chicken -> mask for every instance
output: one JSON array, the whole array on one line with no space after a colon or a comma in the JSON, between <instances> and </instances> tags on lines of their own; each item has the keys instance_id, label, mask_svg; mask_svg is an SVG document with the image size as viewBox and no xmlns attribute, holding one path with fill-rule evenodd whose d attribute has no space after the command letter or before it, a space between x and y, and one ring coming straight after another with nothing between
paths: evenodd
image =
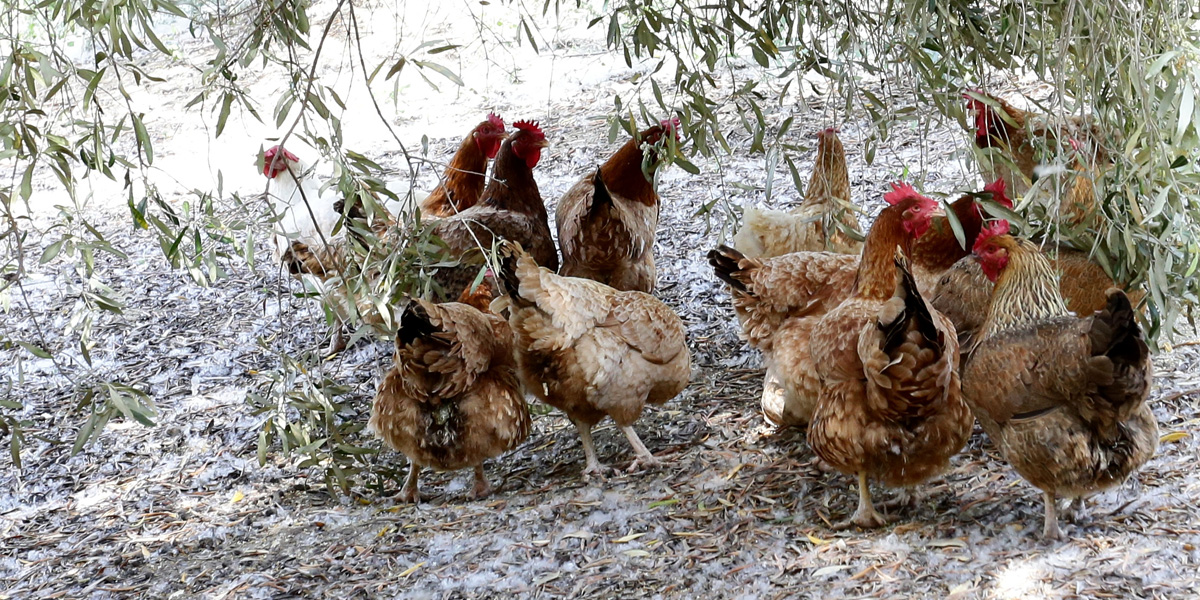
<instances>
[{"instance_id":1,"label":"chicken","mask_svg":"<svg viewBox=\"0 0 1200 600\"><path fill-rule=\"evenodd\" d=\"M743 225L733 237L734 247L747 256L753 258L766 258L802 251L829 251L838 253L857 254L862 246L859 225L850 204L850 186L844 150L835 128L827 128L818 135L818 147L815 162L803 204L792 212L762 209L746 208L743 215Z\"/></svg>"},{"instance_id":2,"label":"chicken","mask_svg":"<svg viewBox=\"0 0 1200 600\"><path fill-rule=\"evenodd\" d=\"M418 299L412 301L401 315L393 364L377 391L368 427L394 449L409 457L410 471L400 495L402 501L419 502L418 477L425 466L444 471L474 467L474 497L479 498L492 492L481 463L514 448L527 438L531 427L530 413L519 384L513 355L511 330L504 319L460 303L435 304Z\"/></svg>"},{"instance_id":3,"label":"chicken","mask_svg":"<svg viewBox=\"0 0 1200 600\"><path fill-rule=\"evenodd\" d=\"M808 340L813 324L851 295L859 266L859 256L814 252L800 252L764 260L750 259L730 248L721 247L709 253L709 259L718 277L730 284L735 310L742 325L744 338L763 353L766 372L761 403L766 418L774 425L796 426L809 424L819 386L811 361ZM969 253L958 243L946 216L933 216L926 232L913 242L912 253L913 272L922 293L929 293L947 268ZM982 193L965 195L950 205L964 231L968 244L972 243L982 224L982 215L976 196L989 197L997 203L1011 208L1001 181L985 187ZM886 198L897 200L900 195L890 194ZM987 306L985 295L978 306Z\"/></svg>"},{"instance_id":4,"label":"chicken","mask_svg":"<svg viewBox=\"0 0 1200 600\"><path fill-rule=\"evenodd\" d=\"M654 175L666 155L660 147L666 139L663 134L678 131L679 119L669 119L641 132L627 142L603 164L588 173L564 194L557 204L556 215L559 242L562 250L561 275L592 279L620 290L654 291L656 274L653 251L660 209L660 200L653 183Z\"/></svg>"},{"instance_id":5,"label":"chicken","mask_svg":"<svg viewBox=\"0 0 1200 600\"><path fill-rule=\"evenodd\" d=\"M548 215L531 170L539 163L542 148L546 146L545 136L535 122L519 121L513 124L515 130L503 143L495 160L492 179L488 184L479 203L437 223L433 232L446 243L451 257L460 261L458 266L440 269L435 278L442 287L447 297L457 297L476 277L483 263L484 251L489 252L499 240L515 241L528 248L531 255L538 264L554 270L558 270L559 260L548 222Z\"/></svg>"},{"instance_id":6,"label":"chicken","mask_svg":"<svg viewBox=\"0 0 1200 600\"><path fill-rule=\"evenodd\" d=\"M942 274L934 289L932 303L954 323L962 348L970 346L985 319L993 287L978 263L978 258L972 255L957 261L953 267ZM1107 289L1117 285L1085 252L1061 247L1054 256L1046 255L1059 279L1060 293L1065 299L1068 309L1078 315L1085 316L1104 309L1108 302ZM989 235L1003 235L1009 232L1009 222L1001 220L995 222L986 229ZM1145 294L1139 290L1133 290L1128 293L1132 303L1137 305Z\"/></svg>"},{"instance_id":7,"label":"chicken","mask_svg":"<svg viewBox=\"0 0 1200 600\"><path fill-rule=\"evenodd\" d=\"M465 137L447 167L438 186L419 203L422 217L447 217L474 206L479 200L484 189L488 159L495 158L506 135L504 120L492 112Z\"/></svg>"},{"instance_id":8,"label":"chicken","mask_svg":"<svg viewBox=\"0 0 1200 600\"><path fill-rule=\"evenodd\" d=\"M659 464L632 428L647 404L660 404L678 395L690 382L691 360L682 321L670 308L649 294L638 291L621 291L592 280L560 276L539 265L515 243L501 245L499 278L506 295L493 303L494 310L507 309L514 337L520 377L527 390L546 403L563 411L578 429L586 459L584 477L602 471L591 439L591 428L609 415L628 439L637 456L628 470Z\"/></svg>"},{"instance_id":9,"label":"chicken","mask_svg":"<svg viewBox=\"0 0 1200 600\"><path fill-rule=\"evenodd\" d=\"M718 278L729 284L735 310L742 327L742 336L751 346L762 352L766 369L761 405L765 418L775 426L800 426L809 423L819 386L809 352L808 338L813 324L851 294L857 274L859 256L821 252L799 252L766 259L749 258L729 246L721 246L709 252L708 258ZM786 375L780 372L781 367L789 371Z\"/></svg>"},{"instance_id":10,"label":"chicken","mask_svg":"<svg viewBox=\"0 0 1200 600\"><path fill-rule=\"evenodd\" d=\"M320 187L310 176L311 169L294 154L278 146L273 146L263 153L263 172L270 180L267 197L279 219L274 226L272 254L291 275L297 278L312 277L308 280L327 296L335 314L328 355L345 349L344 326L355 312L373 324L383 323L376 310L367 302L361 302L352 310L345 280L352 267L348 253L349 233L356 233L348 220L342 229L334 233L338 223L343 217L344 202L334 188L320 194ZM371 227L380 233L390 225L390 215L373 223ZM386 209L379 205L380 210L386 214Z\"/></svg>"},{"instance_id":11,"label":"chicken","mask_svg":"<svg viewBox=\"0 0 1200 600\"><path fill-rule=\"evenodd\" d=\"M1102 172L1101 166L1108 162L1107 153L1101 144L1102 136L1098 127L1091 119L1078 116L1056 119L1048 115L1017 109L1005 101L976 90L963 93L970 111L974 112L974 133L976 146L985 151L980 157L980 169L985 179L999 177L1005 180L1011 193L1023 198L1038 178L1069 170L1056 162L1061 149L1072 148L1074 168L1068 177L1037 185L1042 204L1048 204L1051 199L1059 199L1057 211L1069 225L1096 225L1094 218L1099 212L1093 182Z\"/></svg>"},{"instance_id":12,"label":"chicken","mask_svg":"<svg viewBox=\"0 0 1200 600\"><path fill-rule=\"evenodd\" d=\"M273 241L272 250L274 258L295 274L300 267L282 262L294 242L300 242L306 251L312 250L312 269L321 270L320 259L326 257L328 250L335 242L333 232L342 215L333 207L339 199L336 189L329 189L322 195L319 184L311 178L311 167L291 152L277 145L266 150L263 154L263 173L268 179L267 199L274 213L278 218L273 228Z\"/></svg>"},{"instance_id":13,"label":"chicken","mask_svg":"<svg viewBox=\"0 0 1200 600\"><path fill-rule=\"evenodd\" d=\"M973 427L972 415L962 399L958 371L958 344L953 325L922 298L904 255L929 226L936 204L902 183L889 194L889 207L880 214L868 233L853 295L820 319L813 327L808 341L820 388L807 437L817 455L836 469L858 477L859 505L853 516L840 526L876 527L886 522L872 504L868 482L874 478L889 486L913 486L940 474L948 467L949 459L963 447Z\"/></svg>"},{"instance_id":14,"label":"chicken","mask_svg":"<svg viewBox=\"0 0 1200 600\"><path fill-rule=\"evenodd\" d=\"M963 394L986 433L1019 474L1043 492L1045 501L1044 538L1060 538L1055 505L1058 496L1077 498L1120 484L1154 455L1159 440L1156 421L1146 402L1152 379L1150 356L1130 302L1122 290L1109 289L1105 309L1082 319L1071 314L1057 286L1052 265L1032 242L989 231L977 241L974 251L986 276L995 282L988 313L975 348L967 349L963 372Z\"/></svg>"},{"instance_id":15,"label":"chicken","mask_svg":"<svg viewBox=\"0 0 1200 600\"><path fill-rule=\"evenodd\" d=\"M965 194L948 206L961 226L965 243L960 243L947 216L936 217L931 222L930 230L913 242L912 255L913 273L920 289L926 294L932 294L942 276L959 261L970 256L970 249L983 225L984 215L979 199L986 198L1003 207L1011 209L1013 204L1006 194L1006 184L1001 178L983 187L983 192Z\"/></svg>"}]
</instances>

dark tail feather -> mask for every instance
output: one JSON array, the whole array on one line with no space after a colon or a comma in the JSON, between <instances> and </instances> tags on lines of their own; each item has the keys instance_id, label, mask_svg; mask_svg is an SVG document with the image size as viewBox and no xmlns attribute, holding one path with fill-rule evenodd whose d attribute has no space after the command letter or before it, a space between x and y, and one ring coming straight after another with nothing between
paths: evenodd
<instances>
[{"instance_id":1,"label":"dark tail feather","mask_svg":"<svg viewBox=\"0 0 1200 600\"><path fill-rule=\"evenodd\" d=\"M399 319L399 325L396 335L396 344L398 348L406 346L418 339L435 333L437 329L432 323L425 307L415 300L411 300Z\"/></svg>"},{"instance_id":2,"label":"dark tail feather","mask_svg":"<svg viewBox=\"0 0 1200 600\"><path fill-rule=\"evenodd\" d=\"M613 201L612 197L601 175L601 169L598 167L593 178L594 192L592 203L589 209L588 217L593 217L604 208L612 205Z\"/></svg>"},{"instance_id":3,"label":"dark tail feather","mask_svg":"<svg viewBox=\"0 0 1200 600\"><path fill-rule=\"evenodd\" d=\"M890 323L879 325L885 332L884 352L890 352L903 342L909 321L915 319L918 329L926 339L933 341L938 340L938 331L932 314L920 294L913 276L907 259L898 247L895 256L895 264L901 275L901 285L904 292L904 299L905 307L902 313Z\"/></svg>"},{"instance_id":4,"label":"dark tail feather","mask_svg":"<svg viewBox=\"0 0 1200 600\"><path fill-rule=\"evenodd\" d=\"M744 254L733 248L723 244L708 252L708 260L718 278L728 284L735 289L743 292L747 291L745 284L734 275L741 272L740 262L746 258Z\"/></svg>"},{"instance_id":5,"label":"dark tail feather","mask_svg":"<svg viewBox=\"0 0 1200 600\"><path fill-rule=\"evenodd\" d=\"M1141 366L1150 352L1136 318L1136 314L1127 295L1117 288L1110 288L1107 292L1107 303L1105 308L1094 316L1089 336L1091 343L1093 356L1105 355L1110 358L1118 369L1123 365Z\"/></svg>"},{"instance_id":6,"label":"dark tail feather","mask_svg":"<svg viewBox=\"0 0 1200 600\"><path fill-rule=\"evenodd\" d=\"M503 287L504 293L510 297L514 303L524 304L522 299L519 295L520 281L516 272L518 258L525 254L518 243L506 241L501 244L498 250L499 270L499 279Z\"/></svg>"}]
</instances>

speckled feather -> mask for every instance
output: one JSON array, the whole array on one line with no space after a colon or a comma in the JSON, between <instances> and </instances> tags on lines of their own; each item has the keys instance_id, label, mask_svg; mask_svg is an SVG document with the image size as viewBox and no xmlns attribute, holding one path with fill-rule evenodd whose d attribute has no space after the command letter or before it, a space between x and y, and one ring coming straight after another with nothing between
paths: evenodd
<instances>
[{"instance_id":1,"label":"speckled feather","mask_svg":"<svg viewBox=\"0 0 1200 600\"><path fill-rule=\"evenodd\" d=\"M369 427L393 448L405 454L415 464L443 470L452 470L473 466L513 448L528 436L531 425L528 409L518 383L507 321L459 303L434 304L415 299L419 309L418 314L404 317L424 322L426 333L398 346L392 367L386 375L375 396Z\"/></svg>"},{"instance_id":2,"label":"speckled feather","mask_svg":"<svg viewBox=\"0 0 1200 600\"><path fill-rule=\"evenodd\" d=\"M659 196L642 170L644 144L661 137L662 127L654 127L641 132L636 139L631 139L597 170L590 171L565 193L557 204L556 219L563 260L560 273L567 276L592 279L621 290L653 291L656 281L653 249L660 211Z\"/></svg>"},{"instance_id":3,"label":"speckled feather","mask_svg":"<svg viewBox=\"0 0 1200 600\"><path fill-rule=\"evenodd\" d=\"M536 265L527 255L516 260L514 277L519 281L518 297L510 304L510 323L514 331L521 377L528 389L548 404L566 412L570 417L593 425L608 415L621 426L635 423L646 403L662 403L674 397L687 386L691 375L690 356L682 323L671 309L651 295L634 291L623 292L587 279L562 277Z\"/></svg>"}]
</instances>

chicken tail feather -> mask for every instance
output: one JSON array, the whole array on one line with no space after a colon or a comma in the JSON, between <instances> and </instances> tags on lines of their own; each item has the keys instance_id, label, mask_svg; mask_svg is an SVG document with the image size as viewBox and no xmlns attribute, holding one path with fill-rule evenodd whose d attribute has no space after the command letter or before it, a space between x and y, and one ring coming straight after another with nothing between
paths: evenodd
<instances>
[{"instance_id":1,"label":"chicken tail feather","mask_svg":"<svg viewBox=\"0 0 1200 600\"><path fill-rule=\"evenodd\" d=\"M412 299L400 317L398 329L396 335L396 344L399 349L411 344L416 340L426 337L438 331L432 322L427 309L422 303Z\"/></svg>"},{"instance_id":2,"label":"chicken tail feather","mask_svg":"<svg viewBox=\"0 0 1200 600\"><path fill-rule=\"evenodd\" d=\"M600 168L597 168L593 179L594 191L592 202L589 208L588 217L594 217L603 209L613 204L613 199L602 177Z\"/></svg>"},{"instance_id":3,"label":"chicken tail feather","mask_svg":"<svg viewBox=\"0 0 1200 600\"><path fill-rule=\"evenodd\" d=\"M525 253L520 244L515 242L504 241L498 249L499 271L499 279L503 286L505 294L518 306L529 306L529 302L520 296L520 280L517 270L517 262Z\"/></svg>"},{"instance_id":4,"label":"chicken tail feather","mask_svg":"<svg viewBox=\"0 0 1200 600\"><path fill-rule=\"evenodd\" d=\"M1124 292L1116 288L1111 288L1106 292L1107 300L1106 307L1095 315L1089 334L1093 356L1103 355L1110 358L1118 369L1122 366L1141 366L1146 360L1149 350L1136 319L1136 314L1128 297Z\"/></svg>"},{"instance_id":5,"label":"chicken tail feather","mask_svg":"<svg viewBox=\"0 0 1200 600\"><path fill-rule=\"evenodd\" d=\"M731 247L724 245L720 245L708 253L708 259L717 277L737 290L743 292L748 290L740 275L744 269L741 264L747 257L741 252Z\"/></svg>"},{"instance_id":6,"label":"chicken tail feather","mask_svg":"<svg viewBox=\"0 0 1200 600\"><path fill-rule=\"evenodd\" d=\"M938 331L933 316L930 312L927 304L921 296L907 258L897 246L895 254L895 264L901 277L894 296L903 300L903 309L891 319L881 318L877 326L884 332L884 351L889 353L904 342L906 332L910 321L915 320L918 329L926 339L933 341L938 340Z\"/></svg>"}]
</instances>

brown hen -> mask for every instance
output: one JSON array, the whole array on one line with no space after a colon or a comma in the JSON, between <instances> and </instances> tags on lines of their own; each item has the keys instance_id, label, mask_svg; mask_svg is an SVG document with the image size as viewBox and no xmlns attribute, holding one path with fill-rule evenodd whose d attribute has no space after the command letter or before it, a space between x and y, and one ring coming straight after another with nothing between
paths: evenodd
<instances>
[{"instance_id":1,"label":"brown hen","mask_svg":"<svg viewBox=\"0 0 1200 600\"><path fill-rule=\"evenodd\" d=\"M848 254L857 254L861 248L859 224L850 203L850 186L844 148L835 128L827 128L818 135L818 145L815 162L803 204L792 211L746 208L743 214L743 225L733 237L734 247L747 256L753 258L768 258L801 251L826 251Z\"/></svg>"},{"instance_id":2,"label":"brown hen","mask_svg":"<svg viewBox=\"0 0 1200 600\"><path fill-rule=\"evenodd\" d=\"M513 124L515 130L504 142L495 160L493 175L478 204L439 221L433 232L446 243L451 257L460 261L458 266L440 269L435 277L447 298L456 298L475 279L484 262L484 252L489 252L499 240L515 241L527 248L539 265L557 270L559 263L558 255L548 223L548 215L532 171L540 159L542 150L546 145L545 136L536 123L520 121Z\"/></svg>"},{"instance_id":3,"label":"brown hen","mask_svg":"<svg viewBox=\"0 0 1200 600\"><path fill-rule=\"evenodd\" d=\"M447 167L438 186L420 202L422 217L448 217L473 206L479 201L485 185L487 162L497 155L506 134L504 121L492 112L465 137Z\"/></svg>"},{"instance_id":4,"label":"brown hen","mask_svg":"<svg viewBox=\"0 0 1200 600\"><path fill-rule=\"evenodd\" d=\"M1109 290L1105 309L1082 319L1070 313L1055 282L1054 268L1033 243L1006 235L988 235L980 238L975 250L985 274L996 283L987 317L975 348L967 350L963 370L963 393L985 431L1020 475L1043 491L1045 500L1044 538L1060 538L1055 505L1058 496L1078 498L1119 484L1153 456L1158 444L1157 423L1146 402L1153 376L1149 352L1128 297L1118 289Z\"/></svg>"},{"instance_id":5,"label":"brown hen","mask_svg":"<svg viewBox=\"0 0 1200 600\"><path fill-rule=\"evenodd\" d=\"M562 250L562 275L592 279L620 290L654 291L656 279L653 249L660 210L660 200L653 183L654 174L662 163L662 153L654 146L663 144L667 132L676 132L679 126L678 119L672 119L638 133L597 169L589 172L559 199L556 211L559 242ZM645 156L648 148L654 156Z\"/></svg>"},{"instance_id":6,"label":"brown hen","mask_svg":"<svg viewBox=\"0 0 1200 600\"><path fill-rule=\"evenodd\" d=\"M544 402L564 412L578 428L586 458L585 476L602 471L591 438L591 429L608 415L629 440L637 456L628 470L658 463L632 428L647 404L663 403L679 394L691 380L690 356L682 322L670 308L649 294L637 291L621 291L589 279L562 277L539 265L516 244L506 243L500 248L500 280L508 297L497 300L496 309L507 308L514 337L520 376L527 389Z\"/></svg>"},{"instance_id":7,"label":"brown hen","mask_svg":"<svg viewBox=\"0 0 1200 600\"><path fill-rule=\"evenodd\" d=\"M980 170L986 180L999 177L1005 180L1011 194L1017 197L1024 197L1039 177L1070 171L1068 178L1056 178L1037 186L1043 204L1058 199L1058 210L1067 224L1095 226L1098 209L1093 182L1101 175L1108 159L1100 129L1091 119L1077 116L1055 119L1049 115L1017 109L1004 100L973 89L963 94L970 111L975 113L973 125L976 146L985 152L980 155ZM1065 151L1069 146L1072 150L1071 168L1059 163L1060 150Z\"/></svg>"},{"instance_id":8,"label":"brown hen","mask_svg":"<svg viewBox=\"0 0 1200 600\"><path fill-rule=\"evenodd\" d=\"M958 344L952 323L923 300L903 255L929 226L929 216L937 205L908 186L898 186L889 199L891 205L881 213L868 234L854 294L815 323L810 336L811 359L816 366L820 389L807 438L817 455L838 470L858 477L859 505L853 516L840 526L876 527L886 523L870 501L869 480L876 479L889 486L913 486L946 470L950 458L962 448L972 428L972 416L962 400L958 372Z\"/></svg>"},{"instance_id":9,"label":"brown hen","mask_svg":"<svg viewBox=\"0 0 1200 600\"><path fill-rule=\"evenodd\" d=\"M412 466L400 496L402 501L419 502L418 480L421 469L453 470L474 467L475 482L473 492L476 499L491 492L481 463L514 448L528 436L531 424L529 412L518 382L512 348L511 330L504 319L460 303L435 304L415 299L401 315L393 367L388 371L375 397L369 427L391 447L407 456Z\"/></svg>"}]
</instances>

